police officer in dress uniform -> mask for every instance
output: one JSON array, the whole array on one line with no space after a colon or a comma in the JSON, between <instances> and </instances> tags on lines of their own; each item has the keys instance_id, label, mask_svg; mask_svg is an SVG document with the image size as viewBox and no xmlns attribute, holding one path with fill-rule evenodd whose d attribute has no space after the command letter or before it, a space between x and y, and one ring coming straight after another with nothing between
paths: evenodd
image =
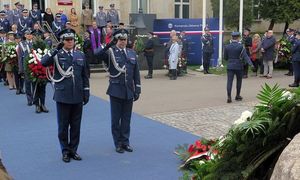
<instances>
[{"instance_id":1,"label":"police officer in dress uniform","mask_svg":"<svg viewBox=\"0 0 300 180\"><path fill-rule=\"evenodd\" d=\"M213 44L213 37L210 32L210 29L207 27L206 26L204 30L205 32L203 36L202 36L201 40L203 44L203 48L202 52L203 58L203 62L204 74L212 74L209 71L210 62L212 55L214 51Z\"/></svg>"},{"instance_id":2,"label":"police officer in dress uniform","mask_svg":"<svg viewBox=\"0 0 300 180\"><path fill-rule=\"evenodd\" d=\"M110 4L110 8L107 13L107 19L109 22L110 20L112 24L115 28L116 27L119 25L119 16L118 12L115 8L115 4Z\"/></svg>"},{"instance_id":3,"label":"police officer in dress uniform","mask_svg":"<svg viewBox=\"0 0 300 180\"><path fill-rule=\"evenodd\" d=\"M10 31L10 25L9 21L6 17L6 14L4 10L0 11L0 28L4 28L3 29L6 33Z\"/></svg>"},{"instance_id":4,"label":"police officer in dress uniform","mask_svg":"<svg viewBox=\"0 0 300 180\"><path fill-rule=\"evenodd\" d=\"M224 51L224 58L227 62L228 60L227 71L227 103L231 103L232 101L231 97L231 93L234 76L235 74L237 79L236 91L236 95L235 99L236 101L240 101L243 99L240 95L243 75L244 61L253 67L253 65L248 55L247 54L245 49L241 43L239 42L240 34L239 32L232 32L232 38L230 44L226 45Z\"/></svg>"},{"instance_id":5,"label":"police officer in dress uniform","mask_svg":"<svg viewBox=\"0 0 300 180\"><path fill-rule=\"evenodd\" d=\"M13 12L14 11L10 10L10 5L8 4L4 4L4 10L7 18L11 26L14 22L13 21Z\"/></svg>"},{"instance_id":6,"label":"police officer in dress uniform","mask_svg":"<svg viewBox=\"0 0 300 180\"><path fill-rule=\"evenodd\" d=\"M107 93L110 97L111 113L111 127L115 148L116 146L116 152L120 153L124 153L124 151L132 152L133 150L129 143L130 129L130 124L132 111L133 101L138 100L141 90L139 68L137 62L137 57L135 52L131 49L126 48L127 43L128 31L124 29L120 29L113 34L114 38L104 49L101 48L96 51L95 56L104 61L108 66L109 77L110 77Z\"/></svg>"},{"instance_id":7,"label":"police officer in dress uniform","mask_svg":"<svg viewBox=\"0 0 300 180\"><path fill-rule=\"evenodd\" d=\"M52 48L53 42L50 36L50 32L47 30L45 30L43 34L44 38L45 45L46 43L47 45L51 50Z\"/></svg>"},{"instance_id":8,"label":"police officer in dress uniform","mask_svg":"<svg viewBox=\"0 0 300 180\"><path fill-rule=\"evenodd\" d=\"M286 36L287 40L292 44L292 47L295 41L295 37L294 33L295 33L294 29L288 28L286 31ZM284 74L288 76L293 76L293 64L291 58L293 57L291 57L288 62L288 67L289 65L288 70L289 70L288 73Z\"/></svg>"},{"instance_id":9,"label":"police officer in dress uniform","mask_svg":"<svg viewBox=\"0 0 300 180\"><path fill-rule=\"evenodd\" d=\"M25 32L25 31L29 29L30 31L33 27L33 23L32 20L29 16L28 10L27 9L23 9L22 12L22 17L19 18L18 25L18 32L19 30L22 34L23 36Z\"/></svg>"},{"instance_id":10,"label":"police officer in dress uniform","mask_svg":"<svg viewBox=\"0 0 300 180\"><path fill-rule=\"evenodd\" d=\"M105 12L103 10L103 6L99 6L99 12L97 12L96 16L96 20L98 28L100 28L100 29L102 33L103 28L105 28L107 21L107 16Z\"/></svg>"},{"instance_id":11,"label":"police officer in dress uniform","mask_svg":"<svg viewBox=\"0 0 300 180\"><path fill-rule=\"evenodd\" d=\"M33 22L33 24L38 23L41 25L42 24L41 22L42 18L41 14L41 10L38 9L38 5L39 4L35 3L33 4L33 8L30 12L30 16Z\"/></svg>"},{"instance_id":12,"label":"police officer in dress uniform","mask_svg":"<svg viewBox=\"0 0 300 180\"><path fill-rule=\"evenodd\" d=\"M57 48L42 58L42 65L47 67L54 64L55 68L54 73L55 71L54 77L50 76L51 81L54 83L54 100L56 100L58 124L58 136L63 156L62 155L62 160L67 163L70 162L71 158L75 160L81 160L81 157L77 153L77 149L79 144L82 113L83 105L87 104L89 100L89 80L87 76L86 60L82 52L74 50L74 45L75 31L71 29L65 29L58 34L62 42L59 44Z\"/></svg>"},{"instance_id":13,"label":"police officer in dress uniform","mask_svg":"<svg viewBox=\"0 0 300 180\"><path fill-rule=\"evenodd\" d=\"M250 50L252 46L252 37L251 39L250 34L251 30L249 28L245 28L243 35L243 40L244 46L246 50L247 55L250 57ZM244 69L243 78L248 78L248 65L246 62L244 65Z\"/></svg>"},{"instance_id":14,"label":"police officer in dress uniform","mask_svg":"<svg viewBox=\"0 0 300 180\"><path fill-rule=\"evenodd\" d=\"M294 83L290 84L289 87L299 87L300 79L300 32L299 30L296 34L296 36L292 49L292 58L294 73Z\"/></svg>"},{"instance_id":15,"label":"police officer in dress uniform","mask_svg":"<svg viewBox=\"0 0 300 180\"><path fill-rule=\"evenodd\" d=\"M22 13L21 6L20 2L17 2L13 5L15 5L15 9L13 9L12 13L13 11L13 24L18 24L19 23L19 19L22 17Z\"/></svg>"},{"instance_id":16,"label":"police officer in dress uniform","mask_svg":"<svg viewBox=\"0 0 300 180\"><path fill-rule=\"evenodd\" d=\"M27 74L25 72L25 58L30 54L33 47L33 36L31 31L30 30L26 30L25 33L25 40L19 43L21 50L18 59L18 64L20 77L24 75L25 83L25 91L27 99L27 104L28 106L32 106L33 102L33 94L32 83L29 78Z\"/></svg>"},{"instance_id":17,"label":"police officer in dress uniform","mask_svg":"<svg viewBox=\"0 0 300 180\"><path fill-rule=\"evenodd\" d=\"M58 13L55 15L55 19L52 24L52 30L58 39L59 37L59 35L57 34L61 33L59 32L63 30L65 25L64 24L61 19L61 15L62 14Z\"/></svg>"}]
</instances>

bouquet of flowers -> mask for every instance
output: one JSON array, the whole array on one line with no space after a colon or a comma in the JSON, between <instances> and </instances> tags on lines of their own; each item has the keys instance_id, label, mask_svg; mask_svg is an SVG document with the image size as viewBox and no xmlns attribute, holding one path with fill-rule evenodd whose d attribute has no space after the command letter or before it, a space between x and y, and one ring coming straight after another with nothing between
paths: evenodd
<instances>
[{"instance_id":1,"label":"bouquet of flowers","mask_svg":"<svg viewBox=\"0 0 300 180\"><path fill-rule=\"evenodd\" d=\"M75 35L75 50L82 51L83 51L83 47L84 41L82 37L80 35L76 34Z\"/></svg>"},{"instance_id":2,"label":"bouquet of flowers","mask_svg":"<svg viewBox=\"0 0 300 180\"><path fill-rule=\"evenodd\" d=\"M25 58L26 72L29 78L32 82L41 83L46 83L48 80L46 74L46 67L42 66L41 62L41 58L46 54L48 54L49 50L49 49L45 48L48 46L42 41L37 41L33 43L33 48L30 54ZM50 72L53 72L53 66L50 66Z\"/></svg>"},{"instance_id":3,"label":"bouquet of flowers","mask_svg":"<svg viewBox=\"0 0 300 180\"><path fill-rule=\"evenodd\" d=\"M143 41L143 37L144 39L145 37L141 35L137 35L136 37L137 39L135 41L134 46L134 50L135 50L137 54L139 54L143 52L144 52L145 46Z\"/></svg>"},{"instance_id":4,"label":"bouquet of flowers","mask_svg":"<svg viewBox=\"0 0 300 180\"><path fill-rule=\"evenodd\" d=\"M281 38L283 39L279 40L278 45L278 60L282 62L286 62L289 61L292 54L291 53L292 46L291 42L286 39L287 38Z\"/></svg>"},{"instance_id":5,"label":"bouquet of flowers","mask_svg":"<svg viewBox=\"0 0 300 180\"><path fill-rule=\"evenodd\" d=\"M4 45L1 45L5 47L4 48L2 47L1 53L4 53L4 58L2 59L2 63L6 63L10 64L13 68L16 68L18 63L18 59L16 49L16 43L12 42L10 42Z\"/></svg>"}]
</instances>

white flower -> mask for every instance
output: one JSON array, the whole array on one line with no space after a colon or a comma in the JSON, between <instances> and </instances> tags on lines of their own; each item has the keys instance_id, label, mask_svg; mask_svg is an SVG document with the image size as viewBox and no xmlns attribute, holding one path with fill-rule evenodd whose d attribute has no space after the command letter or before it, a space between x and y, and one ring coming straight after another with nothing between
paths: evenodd
<instances>
[{"instance_id":1,"label":"white flower","mask_svg":"<svg viewBox=\"0 0 300 180\"><path fill-rule=\"evenodd\" d=\"M36 60L35 59L34 64L38 64Z\"/></svg>"},{"instance_id":2,"label":"white flower","mask_svg":"<svg viewBox=\"0 0 300 180\"><path fill-rule=\"evenodd\" d=\"M44 49L44 54L47 54L48 53L48 49Z\"/></svg>"},{"instance_id":3,"label":"white flower","mask_svg":"<svg viewBox=\"0 0 300 180\"><path fill-rule=\"evenodd\" d=\"M36 60L33 58L29 60L28 63L32 63Z\"/></svg>"},{"instance_id":4,"label":"white flower","mask_svg":"<svg viewBox=\"0 0 300 180\"><path fill-rule=\"evenodd\" d=\"M33 54L29 54L29 57L32 58L34 57Z\"/></svg>"},{"instance_id":5,"label":"white flower","mask_svg":"<svg viewBox=\"0 0 300 180\"><path fill-rule=\"evenodd\" d=\"M205 161L201 160L199 162L200 166L201 164L205 164Z\"/></svg>"},{"instance_id":6,"label":"white flower","mask_svg":"<svg viewBox=\"0 0 300 180\"><path fill-rule=\"evenodd\" d=\"M11 55L10 54L10 58L13 58L15 56Z\"/></svg>"},{"instance_id":7,"label":"white flower","mask_svg":"<svg viewBox=\"0 0 300 180\"><path fill-rule=\"evenodd\" d=\"M283 97L289 99L287 100L291 100L293 98L293 94L289 91L283 91L282 96Z\"/></svg>"},{"instance_id":8,"label":"white flower","mask_svg":"<svg viewBox=\"0 0 300 180\"><path fill-rule=\"evenodd\" d=\"M241 115L241 117L234 122L234 125L238 125L245 122L252 117L253 113L249 111L244 111Z\"/></svg>"},{"instance_id":9,"label":"white flower","mask_svg":"<svg viewBox=\"0 0 300 180\"><path fill-rule=\"evenodd\" d=\"M43 53L43 52L39 47L37 50L39 54Z\"/></svg>"}]
</instances>

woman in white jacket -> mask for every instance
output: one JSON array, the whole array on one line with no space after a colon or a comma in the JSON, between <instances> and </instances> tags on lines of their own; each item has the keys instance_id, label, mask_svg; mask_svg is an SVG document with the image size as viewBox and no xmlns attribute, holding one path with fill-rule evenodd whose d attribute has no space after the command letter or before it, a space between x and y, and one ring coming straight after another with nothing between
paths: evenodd
<instances>
[{"instance_id":1,"label":"woman in white jacket","mask_svg":"<svg viewBox=\"0 0 300 180\"><path fill-rule=\"evenodd\" d=\"M169 60L168 58L169 65L169 69L171 73L170 80L176 80L177 78L177 66L180 53L180 47L178 43L177 44L178 38L177 36L173 36L172 39L172 44L169 50Z\"/></svg>"}]
</instances>

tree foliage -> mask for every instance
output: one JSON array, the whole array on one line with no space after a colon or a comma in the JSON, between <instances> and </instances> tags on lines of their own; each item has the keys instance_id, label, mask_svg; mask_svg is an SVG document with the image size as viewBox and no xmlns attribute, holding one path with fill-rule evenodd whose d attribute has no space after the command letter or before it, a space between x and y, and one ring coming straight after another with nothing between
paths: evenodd
<instances>
[{"instance_id":1,"label":"tree foliage","mask_svg":"<svg viewBox=\"0 0 300 180\"><path fill-rule=\"evenodd\" d=\"M238 29L239 25L239 16L240 0L224 0L224 15L223 13L224 19L224 23L227 28L229 28ZM250 27L252 23L253 19L252 6L252 1L250 0L244 0L243 15L243 23L244 27ZM219 6L220 0L211 0L212 10L213 8L213 13L215 17L219 17Z\"/></svg>"}]
</instances>

